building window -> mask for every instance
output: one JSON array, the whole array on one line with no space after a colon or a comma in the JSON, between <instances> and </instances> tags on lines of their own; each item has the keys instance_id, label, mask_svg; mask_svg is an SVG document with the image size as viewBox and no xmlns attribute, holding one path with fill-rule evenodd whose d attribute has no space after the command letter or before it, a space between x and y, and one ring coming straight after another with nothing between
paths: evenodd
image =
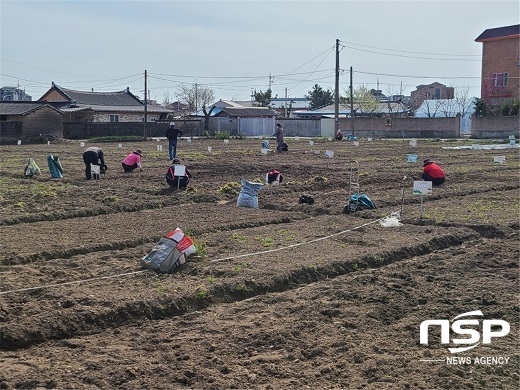
<instances>
[{"instance_id":1,"label":"building window","mask_svg":"<svg viewBox=\"0 0 520 390\"><path fill-rule=\"evenodd\" d=\"M117 114L112 114L110 115L109 116L109 121L112 122L119 122L119 115Z\"/></svg>"},{"instance_id":2,"label":"building window","mask_svg":"<svg viewBox=\"0 0 520 390\"><path fill-rule=\"evenodd\" d=\"M508 73L493 73L492 76L493 81L493 85L496 87L506 87L508 84Z\"/></svg>"},{"instance_id":3,"label":"building window","mask_svg":"<svg viewBox=\"0 0 520 390\"><path fill-rule=\"evenodd\" d=\"M441 92L440 88L435 88L435 99L440 99L441 97Z\"/></svg>"}]
</instances>

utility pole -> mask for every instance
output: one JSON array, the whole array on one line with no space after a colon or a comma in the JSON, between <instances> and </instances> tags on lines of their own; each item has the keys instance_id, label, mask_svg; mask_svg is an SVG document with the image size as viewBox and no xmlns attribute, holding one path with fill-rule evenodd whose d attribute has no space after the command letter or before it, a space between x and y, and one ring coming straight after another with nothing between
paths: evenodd
<instances>
[{"instance_id":1,"label":"utility pole","mask_svg":"<svg viewBox=\"0 0 520 390\"><path fill-rule=\"evenodd\" d=\"M335 78L335 135L339 129L339 39L336 39L336 57Z\"/></svg>"},{"instance_id":2,"label":"utility pole","mask_svg":"<svg viewBox=\"0 0 520 390\"><path fill-rule=\"evenodd\" d=\"M289 117L287 115L287 88L285 88L285 118Z\"/></svg>"},{"instance_id":3,"label":"utility pole","mask_svg":"<svg viewBox=\"0 0 520 390\"><path fill-rule=\"evenodd\" d=\"M196 79L195 86L195 111L197 114L198 110L198 86L197 81Z\"/></svg>"},{"instance_id":4,"label":"utility pole","mask_svg":"<svg viewBox=\"0 0 520 390\"><path fill-rule=\"evenodd\" d=\"M269 77L269 90L271 90L272 81L272 77L270 72Z\"/></svg>"},{"instance_id":5,"label":"utility pole","mask_svg":"<svg viewBox=\"0 0 520 390\"><path fill-rule=\"evenodd\" d=\"M354 137L355 133L354 120L355 114L353 100L354 102L353 95L353 69L354 68L350 67L350 110L352 125L352 134Z\"/></svg>"},{"instance_id":6,"label":"utility pole","mask_svg":"<svg viewBox=\"0 0 520 390\"><path fill-rule=\"evenodd\" d=\"M146 141L147 137L147 70L145 70L144 77L145 84L144 85L144 126L143 130L144 134L144 138Z\"/></svg>"}]
</instances>

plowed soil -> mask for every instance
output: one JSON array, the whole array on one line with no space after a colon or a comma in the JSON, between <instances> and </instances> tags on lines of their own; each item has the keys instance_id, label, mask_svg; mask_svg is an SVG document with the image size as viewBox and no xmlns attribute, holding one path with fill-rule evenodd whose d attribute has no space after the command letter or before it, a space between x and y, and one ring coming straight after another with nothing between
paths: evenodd
<instances>
[{"instance_id":1,"label":"plowed soil","mask_svg":"<svg viewBox=\"0 0 520 390\"><path fill-rule=\"evenodd\" d=\"M467 140L419 140L415 148L406 140L362 140L358 142L302 139L288 139L289 152L262 154L260 139L197 139L180 141L178 155L194 176L187 190L169 190L164 177L169 163L164 140L129 143L100 143L110 170L99 180L85 181L82 152L92 144L53 139L50 144L0 146L0 389L516 389L519 385L519 327L518 292L520 189L518 147L498 150L450 149L455 146L476 144ZM178 226L194 240L199 252L172 274L159 274L143 268L140 261L163 235ZM262 183L270 169L278 169L284 178L280 185L261 189L258 209L238 208L237 201L240 178ZM421 162L426 156L438 162L447 172L447 182L425 197L412 194L413 180L420 180ZM475 322L448 329L450 341L442 343L440 326L429 326L428 344L420 343L420 324L427 320L449 320L450 326L457 316L479 311L467 316ZM344 214L343 209L356 184L378 207ZM125 174L120 165L125 155L139 147L143 152L143 171ZM59 157L65 170L63 179L51 179L46 162L48 153ZM26 179L22 173L28 157L33 157L42 170L41 176ZM313 196L315 204L299 204L301 194ZM474 346L465 352L450 352L448 348ZM484 321L502 320L486 330ZM505 164L494 163L495 156L505 156ZM416 154L419 162L408 162L408 154ZM325 156L326 149L334 152L332 159ZM504 321L510 325L510 333L504 332Z\"/></svg>"}]
</instances>

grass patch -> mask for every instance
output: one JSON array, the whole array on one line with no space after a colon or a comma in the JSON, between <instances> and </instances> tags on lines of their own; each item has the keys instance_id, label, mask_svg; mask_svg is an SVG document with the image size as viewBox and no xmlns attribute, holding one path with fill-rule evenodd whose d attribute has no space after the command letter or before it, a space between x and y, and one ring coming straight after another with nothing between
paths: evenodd
<instances>
[{"instance_id":1,"label":"grass patch","mask_svg":"<svg viewBox=\"0 0 520 390\"><path fill-rule=\"evenodd\" d=\"M219 192L223 193L230 196L237 196L240 191L241 186L240 183L236 182L230 182L219 188Z\"/></svg>"}]
</instances>

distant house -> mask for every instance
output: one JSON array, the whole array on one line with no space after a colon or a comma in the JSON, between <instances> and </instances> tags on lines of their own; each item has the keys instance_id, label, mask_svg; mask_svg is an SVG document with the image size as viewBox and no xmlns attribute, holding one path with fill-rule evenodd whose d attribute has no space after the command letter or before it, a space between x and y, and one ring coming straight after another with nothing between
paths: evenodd
<instances>
[{"instance_id":1,"label":"distant house","mask_svg":"<svg viewBox=\"0 0 520 390\"><path fill-rule=\"evenodd\" d=\"M143 122L145 114L145 106L141 100L130 92L128 88L126 90L115 92L93 92L77 91L64 88L52 83L52 87L37 101L42 102L46 102L59 109L65 114L64 119L65 122L87 123L92 122L96 123L111 122ZM168 116L172 111L160 106L147 104L146 108L147 118L147 122L153 122L161 120L166 120Z\"/></svg>"},{"instance_id":2,"label":"distant house","mask_svg":"<svg viewBox=\"0 0 520 390\"><path fill-rule=\"evenodd\" d=\"M240 102L225 100L220 100L211 105L213 109L211 113L211 117L225 117L236 118L240 117L245 118L263 118L276 117L278 114L278 112L268 107L253 107L250 105L244 106L244 102Z\"/></svg>"},{"instance_id":3,"label":"distant house","mask_svg":"<svg viewBox=\"0 0 520 390\"><path fill-rule=\"evenodd\" d=\"M355 103L353 106L355 117L404 117L408 116L409 110L401 101L389 102L379 102L372 111L364 110L359 104ZM321 118L335 118L335 105L329 105L318 109L310 110L296 110L293 112L293 116L300 119ZM351 117L351 108L349 104L340 104L338 108L338 116L341 118Z\"/></svg>"},{"instance_id":4,"label":"distant house","mask_svg":"<svg viewBox=\"0 0 520 390\"><path fill-rule=\"evenodd\" d=\"M297 110L304 110L310 108L311 100L305 97L298 98L294 98L289 97L285 98L277 98L279 97L271 99L270 107L274 109L278 112L280 116L289 118L294 116L293 112Z\"/></svg>"},{"instance_id":5,"label":"distant house","mask_svg":"<svg viewBox=\"0 0 520 390\"><path fill-rule=\"evenodd\" d=\"M487 29L474 40L483 43L482 52L481 98L495 104L500 104L506 99L518 99L520 87L519 81L520 73L520 25L509 26Z\"/></svg>"},{"instance_id":6,"label":"distant house","mask_svg":"<svg viewBox=\"0 0 520 390\"><path fill-rule=\"evenodd\" d=\"M8 142L16 140L29 140L33 143L35 139L40 139L44 136L49 136L61 138L63 137L62 119L64 114L58 109L46 103L40 102L33 102L15 101L11 102L5 101L0 101L0 141L4 142Z\"/></svg>"},{"instance_id":7,"label":"distant house","mask_svg":"<svg viewBox=\"0 0 520 390\"><path fill-rule=\"evenodd\" d=\"M272 98L268 108L275 110L278 116L285 116L286 111L287 109L287 117L291 117L291 113L296 110L300 110L308 108L310 104L310 100L306 98ZM217 108L227 107L230 108L242 108L246 107L253 108L266 108L264 107L259 107L256 102L252 101L240 101L220 100L213 104Z\"/></svg>"},{"instance_id":8,"label":"distant house","mask_svg":"<svg viewBox=\"0 0 520 390\"><path fill-rule=\"evenodd\" d=\"M235 108L252 107L252 103L250 101L246 102L240 102L228 100L224 100L220 99L220 100L216 102L212 105L216 108L224 108L228 107Z\"/></svg>"},{"instance_id":9,"label":"distant house","mask_svg":"<svg viewBox=\"0 0 520 390\"><path fill-rule=\"evenodd\" d=\"M214 117L247 118L267 118L276 117L278 114L278 112L274 110L267 107L223 107L221 108L215 108L212 113Z\"/></svg>"},{"instance_id":10,"label":"distant house","mask_svg":"<svg viewBox=\"0 0 520 390\"><path fill-rule=\"evenodd\" d=\"M444 117L455 117L459 114L461 116L460 121L460 134L467 134L471 133L471 117L475 111L475 105L472 98L465 101L454 99L435 99L433 100L425 100L418 109L415 110L415 117L420 118L431 118L435 117L439 118Z\"/></svg>"},{"instance_id":11,"label":"distant house","mask_svg":"<svg viewBox=\"0 0 520 390\"><path fill-rule=\"evenodd\" d=\"M0 101L32 101L32 97L24 92L26 91L16 87L3 87L1 88L0 89Z\"/></svg>"},{"instance_id":12,"label":"distant house","mask_svg":"<svg viewBox=\"0 0 520 390\"><path fill-rule=\"evenodd\" d=\"M454 99L454 87L448 87L440 82L435 82L427 85L418 85L415 91L412 91L410 97L410 102L412 109L416 109L422 104L424 100L443 99Z\"/></svg>"}]
</instances>

